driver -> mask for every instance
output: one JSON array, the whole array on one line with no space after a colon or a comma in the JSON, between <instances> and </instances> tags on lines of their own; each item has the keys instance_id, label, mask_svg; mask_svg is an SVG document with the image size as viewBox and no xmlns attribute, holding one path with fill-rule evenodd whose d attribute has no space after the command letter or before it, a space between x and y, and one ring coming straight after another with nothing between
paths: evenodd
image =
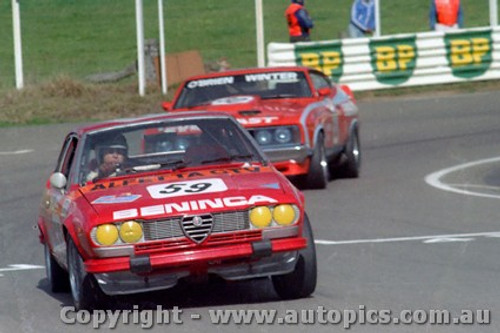
<instances>
[{"instance_id":1,"label":"driver","mask_svg":"<svg viewBox=\"0 0 500 333\"><path fill-rule=\"evenodd\" d=\"M126 140L122 134L119 134L109 140L96 145L96 152L99 164L96 170L91 170L85 179L88 181L94 180L96 178L104 178L116 175L116 173L120 167L122 167L127 155L128 148Z\"/></svg>"}]
</instances>

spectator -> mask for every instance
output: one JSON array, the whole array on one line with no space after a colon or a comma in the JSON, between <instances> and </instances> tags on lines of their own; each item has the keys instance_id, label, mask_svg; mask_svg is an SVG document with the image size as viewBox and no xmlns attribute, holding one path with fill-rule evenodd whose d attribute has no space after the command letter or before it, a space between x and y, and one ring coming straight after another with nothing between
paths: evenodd
<instances>
[{"instance_id":1,"label":"spectator","mask_svg":"<svg viewBox=\"0 0 500 333\"><path fill-rule=\"evenodd\" d=\"M457 29L463 27L463 13L461 5L460 0L431 0L430 11L429 16L430 22L430 26L431 30L442 31Z\"/></svg>"},{"instance_id":2,"label":"spectator","mask_svg":"<svg viewBox=\"0 0 500 333\"><path fill-rule=\"evenodd\" d=\"M373 0L354 0L351 10L351 14L349 28L349 36L352 38L356 38L368 36L372 34L375 29L375 5Z\"/></svg>"},{"instance_id":3,"label":"spectator","mask_svg":"<svg viewBox=\"0 0 500 333\"><path fill-rule=\"evenodd\" d=\"M301 41L310 41L310 30L314 27L313 21L304 7L304 0L291 0L291 3L285 12L285 16L287 20L290 39L290 42L293 43Z\"/></svg>"}]
</instances>

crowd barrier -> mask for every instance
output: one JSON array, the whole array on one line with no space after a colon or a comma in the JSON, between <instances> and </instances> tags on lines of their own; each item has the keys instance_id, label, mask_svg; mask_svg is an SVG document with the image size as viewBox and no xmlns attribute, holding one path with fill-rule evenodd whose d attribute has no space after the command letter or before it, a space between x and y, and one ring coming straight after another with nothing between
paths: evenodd
<instances>
[{"instance_id":1,"label":"crowd barrier","mask_svg":"<svg viewBox=\"0 0 500 333\"><path fill-rule=\"evenodd\" d=\"M412 34L403 34L379 37L295 43L269 43L267 48L268 66L289 66L300 65L316 68L332 78L336 82L349 85L351 89L356 91L423 85L495 79L500 79L500 27L493 28L481 28L465 29L447 32L427 32Z\"/></svg>"}]
</instances>

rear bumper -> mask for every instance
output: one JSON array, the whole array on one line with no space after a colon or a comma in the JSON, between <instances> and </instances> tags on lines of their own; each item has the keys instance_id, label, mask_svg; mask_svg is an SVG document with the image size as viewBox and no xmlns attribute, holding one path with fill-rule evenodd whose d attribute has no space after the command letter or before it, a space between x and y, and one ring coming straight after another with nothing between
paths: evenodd
<instances>
[{"instance_id":1,"label":"rear bumper","mask_svg":"<svg viewBox=\"0 0 500 333\"><path fill-rule=\"evenodd\" d=\"M192 275L203 274L215 274L227 280L238 280L280 274L286 274L294 269L297 259L297 251L306 247L306 239L301 237L266 240L256 242L185 251L165 253L155 253L133 257L125 257L101 259L93 259L85 261L86 271L94 274L103 292L109 295L129 294L169 288L175 286L179 279Z\"/></svg>"}]
</instances>

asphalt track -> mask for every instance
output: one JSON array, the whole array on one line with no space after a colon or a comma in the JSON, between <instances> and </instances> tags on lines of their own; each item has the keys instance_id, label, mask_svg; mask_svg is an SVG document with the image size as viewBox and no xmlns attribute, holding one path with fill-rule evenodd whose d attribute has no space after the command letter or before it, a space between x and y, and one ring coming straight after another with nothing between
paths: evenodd
<instances>
[{"instance_id":1,"label":"asphalt track","mask_svg":"<svg viewBox=\"0 0 500 333\"><path fill-rule=\"evenodd\" d=\"M319 277L316 291L311 298L293 301L280 301L268 280L232 283L213 282L181 286L169 291L114 300L114 309L155 309L158 304L167 309L177 306L182 310L182 324L153 325L152 331L165 332L235 332L342 331L343 324L285 325L215 325L210 322L209 309L277 309L282 316L288 310L357 310L358 323L351 326L351 332L498 332L500 328L500 204L500 112L498 93L492 92L453 96L403 98L361 102L363 167L360 179L334 179L324 191L306 190L307 209L317 241ZM74 125L65 124L34 127L0 129L0 332L87 332L92 325L64 325L60 318L61 308L71 304L70 295L50 293L44 270L43 249L33 228L43 185L55 163L64 135ZM455 315L466 309L486 309L490 311L491 325L370 324L362 322L368 310L390 310L395 317L403 310L446 310ZM135 332L142 330L140 325L120 323L118 331Z\"/></svg>"}]
</instances>

